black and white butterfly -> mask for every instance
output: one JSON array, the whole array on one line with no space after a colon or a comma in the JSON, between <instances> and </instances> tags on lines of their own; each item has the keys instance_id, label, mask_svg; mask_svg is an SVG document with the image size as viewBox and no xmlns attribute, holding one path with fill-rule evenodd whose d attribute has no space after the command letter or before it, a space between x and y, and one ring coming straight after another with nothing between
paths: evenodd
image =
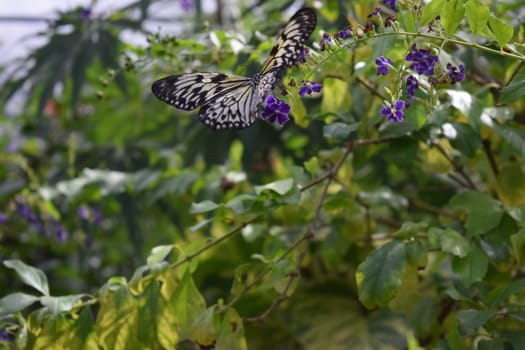
<instances>
[{"instance_id":1,"label":"black and white butterfly","mask_svg":"<svg viewBox=\"0 0 525 350\"><path fill-rule=\"evenodd\" d=\"M154 95L164 102L182 110L191 110L201 107L198 116L201 122L214 130L242 129L250 126L255 122L263 104L265 98L280 80L283 70L298 63L305 43L314 30L316 23L316 15L313 9L303 8L294 14L284 28L278 39L276 44L272 49L260 72L251 77L245 77L231 74L219 73L191 73L174 75L155 81L151 88Z\"/></svg>"}]
</instances>

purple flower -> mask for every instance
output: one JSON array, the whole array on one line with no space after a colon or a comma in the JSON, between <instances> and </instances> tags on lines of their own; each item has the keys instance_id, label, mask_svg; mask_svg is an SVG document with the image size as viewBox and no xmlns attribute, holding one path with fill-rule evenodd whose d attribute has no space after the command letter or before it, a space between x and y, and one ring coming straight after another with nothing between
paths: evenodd
<instances>
[{"instance_id":1,"label":"purple flower","mask_svg":"<svg viewBox=\"0 0 525 350\"><path fill-rule=\"evenodd\" d=\"M301 96L310 95L315 92L315 93L319 93L321 91L322 85L322 84L310 81L303 81L303 82L299 91L299 95Z\"/></svg>"},{"instance_id":2,"label":"purple flower","mask_svg":"<svg viewBox=\"0 0 525 350\"><path fill-rule=\"evenodd\" d=\"M79 15L78 15L80 20L82 21L86 21L90 19L92 14L92 9L88 8L81 8Z\"/></svg>"},{"instance_id":3,"label":"purple flower","mask_svg":"<svg viewBox=\"0 0 525 350\"><path fill-rule=\"evenodd\" d=\"M187 11L191 10L194 6L193 0L181 0L181 6L183 10Z\"/></svg>"},{"instance_id":4,"label":"purple flower","mask_svg":"<svg viewBox=\"0 0 525 350\"><path fill-rule=\"evenodd\" d=\"M63 226L59 225L60 226L57 226L55 230L56 238L61 243L65 241L67 237L67 232Z\"/></svg>"},{"instance_id":5,"label":"purple flower","mask_svg":"<svg viewBox=\"0 0 525 350\"><path fill-rule=\"evenodd\" d=\"M325 50L327 43L328 45L331 41L331 38L329 34L325 32L324 34L323 32L322 38L319 44L320 46L320 50L323 51Z\"/></svg>"},{"instance_id":6,"label":"purple flower","mask_svg":"<svg viewBox=\"0 0 525 350\"><path fill-rule=\"evenodd\" d=\"M383 0L383 4L384 4L389 7L393 10L397 10L396 1L397 0Z\"/></svg>"},{"instance_id":7,"label":"purple flower","mask_svg":"<svg viewBox=\"0 0 525 350\"><path fill-rule=\"evenodd\" d=\"M89 214L87 208L84 206L80 206L77 210L77 214L81 219L86 220L88 219Z\"/></svg>"},{"instance_id":8,"label":"purple flower","mask_svg":"<svg viewBox=\"0 0 525 350\"><path fill-rule=\"evenodd\" d=\"M3 341L7 341L9 340L9 336L7 331L3 330L0 335L0 340Z\"/></svg>"},{"instance_id":9,"label":"purple flower","mask_svg":"<svg viewBox=\"0 0 525 350\"><path fill-rule=\"evenodd\" d=\"M25 219L29 222L31 223L35 223L39 220L38 219L36 215L29 206L23 203L17 203L17 209L20 216Z\"/></svg>"},{"instance_id":10,"label":"purple flower","mask_svg":"<svg viewBox=\"0 0 525 350\"><path fill-rule=\"evenodd\" d=\"M97 210L93 210L93 220L95 224L95 225L100 226L101 222L102 224L103 216L101 212Z\"/></svg>"},{"instance_id":11,"label":"purple flower","mask_svg":"<svg viewBox=\"0 0 525 350\"><path fill-rule=\"evenodd\" d=\"M388 104L384 104L383 103L382 108L380 113L385 116L386 116L387 120L393 120L391 121L402 122L404 119L404 114L403 110L405 109L405 102L402 100L398 100L392 105Z\"/></svg>"},{"instance_id":12,"label":"purple flower","mask_svg":"<svg viewBox=\"0 0 525 350\"><path fill-rule=\"evenodd\" d=\"M306 62L306 56L307 56L309 52L308 48L304 47L303 47L300 53L299 62L299 63L303 63Z\"/></svg>"},{"instance_id":13,"label":"purple flower","mask_svg":"<svg viewBox=\"0 0 525 350\"><path fill-rule=\"evenodd\" d=\"M275 98L275 97L271 95L266 98L265 107L261 115L261 119L266 120L271 123L278 122L281 126L289 120L288 114L291 108L288 104Z\"/></svg>"},{"instance_id":14,"label":"purple flower","mask_svg":"<svg viewBox=\"0 0 525 350\"><path fill-rule=\"evenodd\" d=\"M0 212L0 224L6 223L7 221L7 216L4 214Z\"/></svg>"},{"instance_id":15,"label":"purple flower","mask_svg":"<svg viewBox=\"0 0 525 350\"><path fill-rule=\"evenodd\" d=\"M454 84L461 81L465 79L465 74L464 65L461 64L457 67L453 65L449 62L446 67L448 71L448 76L449 74L451 84Z\"/></svg>"},{"instance_id":16,"label":"purple flower","mask_svg":"<svg viewBox=\"0 0 525 350\"><path fill-rule=\"evenodd\" d=\"M348 26L339 31L334 34L333 37L337 39L343 39L352 35L352 27L350 26Z\"/></svg>"},{"instance_id":17,"label":"purple flower","mask_svg":"<svg viewBox=\"0 0 525 350\"><path fill-rule=\"evenodd\" d=\"M377 75L385 75L387 74L390 67L392 67L393 62L390 59L383 56L380 56L376 58L375 62L377 66Z\"/></svg>"},{"instance_id":18,"label":"purple flower","mask_svg":"<svg viewBox=\"0 0 525 350\"><path fill-rule=\"evenodd\" d=\"M437 56L432 54L430 49L418 49L415 44L412 46L412 50L406 57L407 62L412 62L411 68L415 70L419 74L427 75L430 76L434 74L434 67L438 60Z\"/></svg>"},{"instance_id":19,"label":"purple flower","mask_svg":"<svg viewBox=\"0 0 525 350\"><path fill-rule=\"evenodd\" d=\"M385 20L384 25L385 27L389 27L393 26L393 25L396 21L397 20L396 16L392 15L389 15Z\"/></svg>"},{"instance_id":20,"label":"purple flower","mask_svg":"<svg viewBox=\"0 0 525 350\"><path fill-rule=\"evenodd\" d=\"M418 89L419 85L418 81L415 76L411 75L407 78L407 80L406 84L407 88L406 92L407 98L406 107L408 108L410 105L416 90Z\"/></svg>"}]
</instances>

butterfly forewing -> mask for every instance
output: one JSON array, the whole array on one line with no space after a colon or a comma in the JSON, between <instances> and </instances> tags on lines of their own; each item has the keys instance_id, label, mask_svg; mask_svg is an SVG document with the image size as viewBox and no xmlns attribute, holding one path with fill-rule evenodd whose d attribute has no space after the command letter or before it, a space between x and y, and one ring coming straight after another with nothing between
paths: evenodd
<instances>
[{"instance_id":1,"label":"butterfly forewing","mask_svg":"<svg viewBox=\"0 0 525 350\"><path fill-rule=\"evenodd\" d=\"M164 102L183 110L192 110L214 100L221 95L229 92L243 86L250 86L250 79L245 77L221 73L189 73L170 76L156 81L152 84L152 91L155 96Z\"/></svg>"},{"instance_id":2,"label":"butterfly forewing","mask_svg":"<svg viewBox=\"0 0 525 350\"><path fill-rule=\"evenodd\" d=\"M252 125L255 121L267 94L269 94L281 76L282 70L298 63L305 42L314 30L316 22L316 16L314 11L310 9L301 9L293 16L284 28L264 65L262 71L251 78L221 73L190 73L171 76L155 81L152 86L152 91L157 98L181 110L191 110L200 107L199 116L200 121L214 130L241 129Z\"/></svg>"},{"instance_id":3,"label":"butterfly forewing","mask_svg":"<svg viewBox=\"0 0 525 350\"><path fill-rule=\"evenodd\" d=\"M316 26L316 16L314 11L308 8L304 8L296 12L289 21L282 31L275 45L272 49L268 58L264 64L261 72L263 73L273 69L280 69L293 66L298 63L305 42L309 38Z\"/></svg>"}]
</instances>

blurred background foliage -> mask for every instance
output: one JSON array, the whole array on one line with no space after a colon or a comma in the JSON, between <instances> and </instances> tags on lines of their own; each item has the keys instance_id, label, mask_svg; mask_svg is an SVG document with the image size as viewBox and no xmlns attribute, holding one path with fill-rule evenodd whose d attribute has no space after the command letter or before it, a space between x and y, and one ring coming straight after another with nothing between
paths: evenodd
<instances>
[{"instance_id":1,"label":"blurred background foliage","mask_svg":"<svg viewBox=\"0 0 525 350\"><path fill-rule=\"evenodd\" d=\"M163 1L137 1L111 13L97 12L96 2L91 6L58 13L44 33L45 44L29 53L26 59L3 68L5 82L0 91L3 115L0 121L0 255L2 260L19 259L46 272L52 295L97 293L108 280L120 275L135 283L154 246L177 245L179 259L240 226L239 233L206 249L190 269L196 287L209 305L241 296L233 307L243 317L259 316L271 305L279 306L260 322L245 322L246 339L251 349L406 348L415 338L421 347L445 349L475 344L481 333L487 345L513 346L523 339L524 291L515 285L523 276L525 201L524 161L525 143L523 87L523 61L458 45L445 45L441 55L466 65L468 79L438 96L419 95L402 123L386 123L380 113L385 85L393 81L376 76L374 58L383 55L402 62L407 49L399 38L386 36L341 50L313 51L311 63L289 70L282 82L296 95L289 82L307 79L323 82L323 95L301 99L292 96L292 121L281 129L260 120L247 130L222 132L209 131L192 113L182 113L156 100L150 92L151 83L162 76L189 71L221 71L244 75L255 74L270 50L276 33L298 6L290 1L216 3L209 13L199 1L178 1L177 32L145 30L144 22L156 18L161 23ZM318 8L318 26L312 37L316 48L323 32L335 33L349 24L363 23L379 4L372 1L346 2L307 3ZM489 5L495 15L510 19L516 43L523 42L524 6L494 2ZM0 295L29 290L13 270L2 266ZM297 249L275 261L306 233L313 233L308 250ZM246 294L242 286L252 282L269 265L273 271ZM358 289L361 275L377 279L374 291ZM409 10L397 15L407 31L415 27ZM121 40L125 31L147 39L139 45ZM276 302L285 287L292 296L282 304ZM443 102L435 110L423 101L428 98ZM301 278L289 278L298 259ZM454 126L455 137L443 131L445 124ZM509 304L489 304L511 295ZM497 104L506 85L505 106ZM4 328L14 322L5 316L0 323ZM488 39L481 44L498 48L495 40ZM456 32L471 35L465 23ZM512 47L523 58L523 46ZM349 140L370 142L347 144ZM395 13L381 5L386 14Z\"/></svg>"}]
</instances>

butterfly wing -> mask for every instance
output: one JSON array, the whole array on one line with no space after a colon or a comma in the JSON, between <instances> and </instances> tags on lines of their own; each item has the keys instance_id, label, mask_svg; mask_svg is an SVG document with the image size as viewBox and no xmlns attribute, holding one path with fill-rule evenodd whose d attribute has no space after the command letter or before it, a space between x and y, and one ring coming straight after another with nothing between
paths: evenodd
<instances>
[{"instance_id":1,"label":"butterfly wing","mask_svg":"<svg viewBox=\"0 0 525 350\"><path fill-rule=\"evenodd\" d=\"M205 125L216 130L222 130L235 128L242 129L252 125L256 117L251 109L254 89L254 83L253 79L235 75L220 73L189 73L170 76L156 81L152 84L152 91L155 96L166 103L183 110L191 110L201 107L199 118Z\"/></svg>"},{"instance_id":2,"label":"butterfly wing","mask_svg":"<svg viewBox=\"0 0 525 350\"><path fill-rule=\"evenodd\" d=\"M275 45L272 49L268 58L264 64L261 73L263 74L272 70L281 70L287 67L290 67L298 63L305 42L309 38L316 26L316 16L315 11L309 8L303 8L295 13L283 29Z\"/></svg>"}]
</instances>

